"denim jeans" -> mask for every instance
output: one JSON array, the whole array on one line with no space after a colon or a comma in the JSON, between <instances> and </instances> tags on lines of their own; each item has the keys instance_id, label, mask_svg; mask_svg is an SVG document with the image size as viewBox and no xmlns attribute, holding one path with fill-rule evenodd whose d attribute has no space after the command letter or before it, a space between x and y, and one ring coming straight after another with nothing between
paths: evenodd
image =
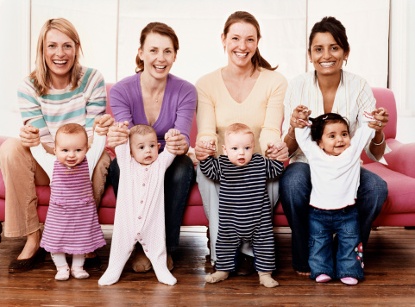
<instances>
[{"instance_id":1,"label":"denim jeans","mask_svg":"<svg viewBox=\"0 0 415 307\"><path fill-rule=\"evenodd\" d=\"M308 261L309 250L308 245L309 232L308 225L308 217L311 188L310 169L308 163L296 162L287 166L280 180L280 199L286 216L292 231L292 263L294 270L302 272L310 272ZM359 216L361 239L364 245L367 243L371 229L372 223L379 213L386 198L388 192L386 182L377 175L361 167L360 184L357 194L356 206L359 212Z\"/></svg>"},{"instance_id":2,"label":"denim jeans","mask_svg":"<svg viewBox=\"0 0 415 307\"><path fill-rule=\"evenodd\" d=\"M310 250L309 259L309 263L311 270L311 274L310 278L314 279L321 274L325 274L333 278L353 277L357 279L362 279L364 275L363 272L363 261L362 250L358 248L360 243L360 232L359 219L357 207L353 205L339 210L323 210L311 207L309 210L309 232L310 230L309 245ZM338 242L337 253L333 256L333 235L337 233Z\"/></svg>"},{"instance_id":3,"label":"denim jeans","mask_svg":"<svg viewBox=\"0 0 415 307\"><path fill-rule=\"evenodd\" d=\"M185 208L192 184L195 182L195 171L192 160L186 155L175 156L175 159L166 171L164 184L165 200L165 216L166 242L167 250L170 254L175 251L179 245L180 229ZM108 179L107 183L113 186L115 194L117 197L120 172L116 158L111 163L109 170Z\"/></svg>"}]
</instances>

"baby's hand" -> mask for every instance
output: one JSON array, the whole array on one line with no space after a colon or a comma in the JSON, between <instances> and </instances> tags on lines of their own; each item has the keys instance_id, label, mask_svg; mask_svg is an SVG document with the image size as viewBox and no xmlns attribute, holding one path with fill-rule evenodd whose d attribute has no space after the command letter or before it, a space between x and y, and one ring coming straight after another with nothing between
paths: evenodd
<instances>
[{"instance_id":1,"label":"baby's hand","mask_svg":"<svg viewBox=\"0 0 415 307\"><path fill-rule=\"evenodd\" d=\"M104 114L104 115L100 117L95 119L94 124L94 131L99 135L107 135L109 128L113 125L115 121L113 117L110 117L112 116L108 114Z\"/></svg>"},{"instance_id":2,"label":"baby's hand","mask_svg":"<svg viewBox=\"0 0 415 307\"><path fill-rule=\"evenodd\" d=\"M216 145L214 140L210 140L212 141L203 141L203 145L204 145L206 149L211 150L216 152Z\"/></svg>"},{"instance_id":3,"label":"baby's hand","mask_svg":"<svg viewBox=\"0 0 415 307\"><path fill-rule=\"evenodd\" d=\"M216 147L215 142L216 141L212 140L201 139L196 142L195 147L195 151L196 159L200 161L202 161L206 159L210 156L214 156L216 152Z\"/></svg>"},{"instance_id":4,"label":"baby's hand","mask_svg":"<svg viewBox=\"0 0 415 307\"><path fill-rule=\"evenodd\" d=\"M123 121L125 122L118 122L114 124L114 125L110 127L107 136L107 143L109 147L115 147L128 141L129 130L128 129L128 121Z\"/></svg>"},{"instance_id":5,"label":"baby's hand","mask_svg":"<svg viewBox=\"0 0 415 307\"><path fill-rule=\"evenodd\" d=\"M19 136L22 144L25 147L31 147L36 146L40 144L40 138L39 129L30 125L26 125L22 127L21 127Z\"/></svg>"},{"instance_id":6,"label":"baby's hand","mask_svg":"<svg viewBox=\"0 0 415 307\"><path fill-rule=\"evenodd\" d=\"M181 134L179 130L177 129L172 129L174 128L170 129L169 128L168 132L166 132L165 136L165 140L166 140L171 137L176 136Z\"/></svg>"},{"instance_id":7,"label":"baby's hand","mask_svg":"<svg viewBox=\"0 0 415 307\"><path fill-rule=\"evenodd\" d=\"M267 145L267 149L265 155L269 158L273 160L284 161L288 160L288 148L285 142L277 142L276 144L272 143L268 143Z\"/></svg>"}]
</instances>

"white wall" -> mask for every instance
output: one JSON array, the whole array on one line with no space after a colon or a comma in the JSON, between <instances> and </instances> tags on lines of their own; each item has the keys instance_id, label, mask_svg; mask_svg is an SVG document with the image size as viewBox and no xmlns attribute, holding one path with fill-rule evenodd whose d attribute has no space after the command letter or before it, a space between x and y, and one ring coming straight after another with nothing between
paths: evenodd
<instances>
[{"instance_id":1,"label":"white wall","mask_svg":"<svg viewBox=\"0 0 415 307\"><path fill-rule=\"evenodd\" d=\"M313 24L328 15L336 16L345 25L351 47L351 52L346 69L362 76L373 86L387 86L394 75L403 74L408 83L414 84L414 67L410 70L403 64L399 71L388 70L388 62L399 59L413 67L414 59L408 55L414 53L414 1L408 0L303 0L212 0L206 1L184 0L75 0L67 1L45 0L0 0L0 36L4 46L0 50L0 56L2 63L0 73L0 107L1 113L0 134L16 134L20 123L18 113L15 121L6 111L16 112L16 89L19 83L33 68L35 56L34 52L40 27L49 18L64 17L70 20L76 27L80 34L85 56L81 60L82 64L99 69L104 75L107 82L114 82L134 73L136 52L138 47L140 31L150 21L162 21L173 27L179 36L180 48L177 60L172 70L174 74L194 82L202 75L225 64L226 58L221 45L220 38L224 22L229 14L237 10L246 10L254 14L261 25L262 37L259 47L263 56L273 65L279 65L279 70L289 79L309 69L306 49L309 32ZM400 14L405 14L407 22L402 28L412 27L406 33L407 51L399 50L399 46L393 46L396 21L403 22ZM409 110L414 109L415 102L407 103L415 90L413 86L404 88L395 86L394 91L403 107ZM405 3L405 8L400 10L397 16L392 13L391 36L389 41L389 24L390 2L392 9L399 3ZM13 119L13 127L1 125L6 115L8 119ZM389 59L389 42L393 44L390 48L393 58ZM406 58L402 59L402 54L406 54Z\"/></svg>"},{"instance_id":2,"label":"white wall","mask_svg":"<svg viewBox=\"0 0 415 307\"><path fill-rule=\"evenodd\" d=\"M415 1L405 0L407 1L397 0L391 0L391 35L390 39L389 86L394 92L399 108L399 114L406 117L415 115L415 61L414 57L415 53Z\"/></svg>"}]
</instances>

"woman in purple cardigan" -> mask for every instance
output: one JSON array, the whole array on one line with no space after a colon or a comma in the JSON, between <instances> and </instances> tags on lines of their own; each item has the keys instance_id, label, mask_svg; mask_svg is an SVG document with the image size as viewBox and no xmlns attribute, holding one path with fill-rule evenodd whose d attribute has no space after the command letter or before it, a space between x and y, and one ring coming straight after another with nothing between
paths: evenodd
<instances>
[{"instance_id":1,"label":"woman in purple cardigan","mask_svg":"<svg viewBox=\"0 0 415 307\"><path fill-rule=\"evenodd\" d=\"M190 131L197 101L197 93L195 88L192 84L169 73L174 62L179 48L178 39L173 29L163 23L157 22L151 22L142 30L140 38L140 45L136 59L137 66L135 75L127 77L114 85L110 92L110 103L116 122L128 121L130 127L139 124L146 124L151 126L156 130L161 152L166 148L177 155L172 164L166 171L165 180L165 207L166 241L168 256L167 263L170 270L174 267L171 255L175 250L179 243L180 228L185 206L191 187L195 180L195 172L192 160L186 155L190 145ZM151 269L151 263L145 255L141 247L137 244L135 257L132 263L135 272L145 272ZM125 132L115 126L111 128L108 134L108 142L111 146L115 146L125 141ZM116 194L118 189L119 173L118 165L115 158L110 165L109 178ZM179 130L180 135L164 140L165 133L172 128Z\"/></svg>"}]
</instances>

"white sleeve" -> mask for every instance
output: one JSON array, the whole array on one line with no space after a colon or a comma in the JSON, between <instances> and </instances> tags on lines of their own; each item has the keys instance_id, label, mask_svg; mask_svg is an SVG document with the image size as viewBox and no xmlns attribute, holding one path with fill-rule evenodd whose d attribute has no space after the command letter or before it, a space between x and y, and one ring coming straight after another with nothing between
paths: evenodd
<instances>
[{"instance_id":1,"label":"white sleeve","mask_svg":"<svg viewBox=\"0 0 415 307\"><path fill-rule=\"evenodd\" d=\"M30 150L34 158L37 162L47 174L50 180L52 179L54 165L55 159L56 161L56 156L47 152L40 142L39 146L31 147L30 146Z\"/></svg>"},{"instance_id":2,"label":"white sleeve","mask_svg":"<svg viewBox=\"0 0 415 307\"><path fill-rule=\"evenodd\" d=\"M294 129L295 135L296 140L303 153L306 155L309 153L311 144L313 142L311 138L311 129L307 126L303 128L296 128Z\"/></svg>"},{"instance_id":3,"label":"white sleeve","mask_svg":"<svg viewBox=\"0 0 415 307\"><path fill-rule=\"evenodd\" d=\"M106 142L106 136L101 136L94 132L93 142L86 155L88 163L90 178L91 180L92 178L93 171L101 156L105 148Z\"/></svg>"}]
</instances>

